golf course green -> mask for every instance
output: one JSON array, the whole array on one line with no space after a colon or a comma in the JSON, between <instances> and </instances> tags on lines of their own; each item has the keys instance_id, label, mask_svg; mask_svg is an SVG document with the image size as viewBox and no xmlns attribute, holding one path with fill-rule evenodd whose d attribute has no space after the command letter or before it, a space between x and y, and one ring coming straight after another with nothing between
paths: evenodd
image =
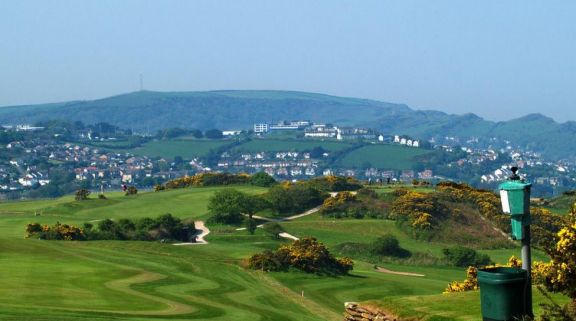
<instances>
[{"instance_id":1,"label":"golf course green","mask_svg":"<svg viewBox=\"0 0 576 321\"><path fill-rule=\"evenodd\" d=\"M221 187L206 187L144 193L132 197L118 193L106 193L107 199L91 198L85 201L75 201L72 196L52 200L0 201L0 320L341 320L344 301L375 302L403 316L426 320L478 320L480 316L478 293L440 294L450 281L463 279L466 275L462 268L391 263L385 266L390 270L417 273L425 276L402 276L376 271L373 264L357 261L350 275L338 277L312 275L299 272L263 272L246 269L245 261L251 254L274 248L289 240L275 240L259 229L253 235L230 226L207 224L211 231L207 238L208 244L177 246L165 243L137 241L50 241L24 238L26 224L36 222L43 224L63 223L80 225L105 219L152 217L167 213L183 218L206 221L208 198ZM372 219L329 219L314 214L281 224L286 231L298 237L314 236L329 247L348 241L367 242L384 233L396 234L402 247L438 255L445 245L415 240L405 235L391 221ZM485 251L497 261L519 253L519 249ZM267 192L264 187L235 186L239 190L254 194Z\"/></svg>"}]
</instances>

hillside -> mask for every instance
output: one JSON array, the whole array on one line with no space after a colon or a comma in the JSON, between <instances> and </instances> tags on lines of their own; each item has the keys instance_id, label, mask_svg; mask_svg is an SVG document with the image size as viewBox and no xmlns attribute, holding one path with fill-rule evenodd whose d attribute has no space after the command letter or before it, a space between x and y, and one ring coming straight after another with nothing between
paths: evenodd
<instances>
[{"instance_id":1,"label":"hillside","mask_svg":"<svg viewBox=\"0 0 576 321\"><path fill-rule=\"evenodd\" d=\"M576 143L571 139L576 133L576 122L559 123L540 114L533 114L504 122L487 121L473 114L452 115L436 111L413 110L405 105L363 99L339 97L320 94L288 91L231 91L191 92L160 92L144 91L125 94L97 100L37 105L5 107L0 108L0 123L21 123L52 119L81 120L86 123L105 122L142 132L153 132L159 129L173 127L208 129L212 128L227 129L250 129L255 122L269 122L296 119L307 119L318 122L375 128L387 134L406 134L421 138L442 137L447 136L497 138L510 141L515 145L544 153L550 158L572 157L576 150Z\"/></svg>"}]
</instances>

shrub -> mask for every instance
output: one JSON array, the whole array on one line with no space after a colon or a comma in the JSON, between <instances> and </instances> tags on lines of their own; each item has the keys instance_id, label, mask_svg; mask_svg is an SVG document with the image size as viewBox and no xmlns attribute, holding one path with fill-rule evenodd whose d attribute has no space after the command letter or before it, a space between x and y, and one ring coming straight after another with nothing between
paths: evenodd
<instances>
[{"instance_id":1,"label":"shrub","mask_svg":"<svg viewBox=\"0 0 576 321\"><path fill-rule=\"evenodd\" d=\"M314 238L305 238L295 241L290 244L280 246L275 252L267 252L253 255L249 260L249 266L253 269L271 271L284 271L291 267L307 273L325 274L332 275L340 275L347 274L353 267L353 263L351 259L345 257L337 259L333 257L325 246Z\"/></svg>"},{"instance_id":2,"label":"shrub","mask_svg":"<svg viewBox=\"0 0 576 321\"><path fill-rule=\"evenodd\" d=\"M134 186L129 186L126 191L125 194L126 196L137 195L138 191L138 189Z\"/></svg>"},{"instance_id":3,"label":"shrub","mask_svg":"<svg viewBox=\"0 0 576 321\"><path fill-rule=\"evenodd\" d=\"M75 196L75 200L78 201L87 200L89 195L92 193L89 190L85 189L80 189L76 191Z\"/></svg>"},{"instance_id":4,"label":"shrub","mask_svg":"<svg viewBox=\"0 0 576 321\"><path fill-rule=\"evenodd\" d=\"M372 242L371 247L371 252L376 255L387 256L401 256L403 252L399 245L399 242L395 236L390 234L386 234L380 237L379 237L374 241Z\"/></svg>"},{"instance_id":5,"label":"shrub","mask_svg":"<svg viewBox=\"0 0 576 321\"><path fill-rule=\"evenodd\" d=\"M65 240L69 241L76 240L84 240L85 238L84 230L80 228L73 225L63 224L57 223L52 226L46 225L41 225L38 223L31 223L26 226L26 238L35 237L40 239L51 240Z\"/></svg>"},{"instance_id":6,"label":"shrub","mask_svg":"<svg viewBox=\"0 0 576 321\"><path fill-rule=\"evenodd\" d=\"M488 255L478 253L474 250L466 247L460 246L455 246L457 247L443 249L442 251L445 257L449 264L460 267L473 266L480 266L492 264L492 262Z\"/></svg>"},{"instance_id":7,"label":"shrub","mask_svg":"<svg viewBox=\"0 0 576 321\"><path fill-rule=\"evenodd\" d=\"M280 238L279 234L284 232L285 231L283 227L279 224L274 222L270 222L272 223L267 223L263 225L263 230L267 233L274 238L278 239Z\"/></svg>"}]
</instances>

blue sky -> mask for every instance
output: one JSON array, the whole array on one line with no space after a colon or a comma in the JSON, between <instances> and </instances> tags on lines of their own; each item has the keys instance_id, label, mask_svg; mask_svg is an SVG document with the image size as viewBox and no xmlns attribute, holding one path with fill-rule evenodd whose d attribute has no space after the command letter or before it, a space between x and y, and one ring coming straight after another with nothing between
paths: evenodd
<instances>
[{"instance_id":1,"label":"blue sky","mask_svg":"<svg viewBox=\"0 0 576 321\"><path fill-rule=\"evenodd\" d=\"M138 90L140 73L144 75L145 89L163 91L184 91L230 89L263 89L298 90L405 103L416 109L432 109L459 114L472 112L491 120L506 120L538 111L559 121L576 120L576 1L441 1L384 1L293 0L231 1L125 1L109 0L81 1L37 1L5 0L0 2L0 106L98 98Z\"/></svg>"}]
</instances>

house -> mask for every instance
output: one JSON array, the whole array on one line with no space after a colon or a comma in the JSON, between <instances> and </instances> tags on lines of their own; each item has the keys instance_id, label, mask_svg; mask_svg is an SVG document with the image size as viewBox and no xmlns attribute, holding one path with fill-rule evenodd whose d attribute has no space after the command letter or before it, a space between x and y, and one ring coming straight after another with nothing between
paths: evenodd
<instances>
[{"instance_id":1,"label":"house","mask_svg":"<svg viewBox=\"0 0 576 321\"><path fill-rule=\"evenodd\" d=\"M361 128L342 127L337 129L337 133L336 138L339 140L362 139L366 139L371 140L376 139L376 135L373 130L369 129Z\"/></svg>"},{"instance_id":2,"label":"house","mask_svg":"<svg viewBox=\"0 0 576 321\"><path fill-rule=\"evenodd\" d=\"M266 123L256 123L258 124L254 124L254 133L267 133L269 130L269 125Z\"/></svg>"},{"instance_id":3,"label":"house","mask_svg":"<svg viewBox=\"0 0 576 321\"><path fill-rule=\"evenodd\" d=\"M299 167L293 167L290 171L291 176L301 176L303 173L301 168Z\"/></svg>"},{"instance_id":4,"label":"house","mask_svg":"<svg viewBox=\"0 0 576 321\"><path fill-rule=\"evenodd\" d=\"M418 173L418 177L421 179L432 179L433 177L433 171L428 169Z\"/></svg>"},{"instance_id":5,"label":"house","mask_svg":"<svg viewBox=\"0 0 576 321\"><path fill-rule=\"evenodd\" d=\"M236 136L241 134L241 131L239 130L229 130L225 131L222 131L222 135L225 136Z\"/></svg>"},{"instance_id":6,"label":"house","mask_svg":"<svg viewBox=\"0 0 576 321\"><path fill-rule=\"evenodd\" d=\"M323 138L332 138L336 137L337 133L337 128L333 127L328 127L325 125L315 125L310 128L306 128L304 136L306 137Z\"/></svg>"}]
</instances>

